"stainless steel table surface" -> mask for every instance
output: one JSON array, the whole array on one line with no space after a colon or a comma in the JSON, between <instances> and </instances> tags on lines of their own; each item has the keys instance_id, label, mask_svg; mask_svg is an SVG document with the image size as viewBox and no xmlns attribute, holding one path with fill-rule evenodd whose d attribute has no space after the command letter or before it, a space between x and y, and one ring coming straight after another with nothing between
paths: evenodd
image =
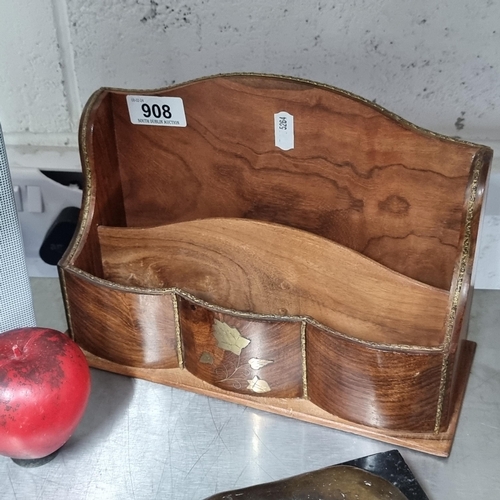
<instances>
[{"instance_id":1,"label":"stainless steel table surface","mask_svg":"<svg viewBox=\"0 0 500 500\"><path fill-rule=\"evenodd\" d=\"M38 499L100 499L142 499L197 500L218 492L283 478L363 456L396 448L391 445L194 394L144 381L93 370L91 398L86 412L76 432L51 463L35 469L23 469L6 457L0 457L0 498L25 500ZM451 456L447 460L403 448L399 450L431 500L500 499L500 291L475 291L469 338L479 342ZM38 324L63 329L65 324L57 280L32 279Z\"/></svg>"}]
</instances>

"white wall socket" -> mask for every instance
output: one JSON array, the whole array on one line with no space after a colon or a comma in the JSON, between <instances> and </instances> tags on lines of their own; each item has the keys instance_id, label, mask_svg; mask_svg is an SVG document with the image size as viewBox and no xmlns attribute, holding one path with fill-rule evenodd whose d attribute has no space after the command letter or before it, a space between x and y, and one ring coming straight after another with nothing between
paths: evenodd
<instances>
[{"instance_id":1,"label":"white wall socket","mask_svg":"<svg viewBox=\"0 0 500 500\"><path fill-rule=\"evenodd\" d=\"M39 255L39 250L48 231L62 210L67 207L81 207L82 191L78 185L65 186L51 179L35 168L11 167L11 174L15 197L23 238L29 277L58 277L57 267L43 262Z\"/></svg>"}]
</instances>

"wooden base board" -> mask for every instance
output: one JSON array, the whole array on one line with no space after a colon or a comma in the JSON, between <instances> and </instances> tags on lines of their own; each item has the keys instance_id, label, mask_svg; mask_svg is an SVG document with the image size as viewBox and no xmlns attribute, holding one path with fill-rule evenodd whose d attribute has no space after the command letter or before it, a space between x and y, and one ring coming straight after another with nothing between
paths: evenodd
<instances>
[{"instance_id":1,"label":"wooden base board","mask_svg":"<svg viewBox=\"0 0 500 500\"><path fill-rule=\"evenodd\" d=\"M443 457L449 456L455 434L476 347L476 343L469 341L465 341L461 358L460 377L458 381L458 389L455 404L448 428L445 432L437 433L409 433L392 431L364 426L339 418L324 411L309 401L301 399L286 399L259 397L236 394L218 388L204 382L194 376L184 369L152 369L123 366L104 359L84 351L91 367L146 380L240 404L254 408L352 433L392 444Z\"/></svg>"}]
</instances>

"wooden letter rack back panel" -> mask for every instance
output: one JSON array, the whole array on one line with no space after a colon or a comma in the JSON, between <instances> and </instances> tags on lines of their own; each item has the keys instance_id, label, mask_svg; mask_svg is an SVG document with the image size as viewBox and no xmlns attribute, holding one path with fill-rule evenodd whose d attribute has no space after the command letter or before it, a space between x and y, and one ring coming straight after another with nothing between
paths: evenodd
<instances>
[{"instance_id":1,"label":"wooden letter rack back panel","mask_svg":"<svg viewBox=\"0 0 500 500\"><path fill-rule=\"evenodd\" d=\"M80 146L86 184L78 231L59 266L71 335L86 352L92 366L169 385L444 456L449 454L475 346L465 339L472 293L471 276L481 205L492 153L489 148L440 136L414 126L378 106L346 92L313 82L274 76L241 74L212 77L156 91L98 90L88 102L81 121ZM133 125L127 106L127 96L181 97L188 126ZM285 151L275 145L275 114L282 112L294 116L294 147Z\"/></svg>"}]
</instances>

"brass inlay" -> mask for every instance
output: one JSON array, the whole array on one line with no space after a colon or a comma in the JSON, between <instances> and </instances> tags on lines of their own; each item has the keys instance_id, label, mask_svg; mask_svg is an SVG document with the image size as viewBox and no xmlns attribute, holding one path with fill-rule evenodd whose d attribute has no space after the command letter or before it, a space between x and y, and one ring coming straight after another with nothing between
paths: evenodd
<instances>
[{"instance_id":1,"label":"brass inlay","mask_svg":"<svg viewBox=\"0 0 500 500\"><path fill-rule=\"evenodd\" d=\"M212 354L208 352L204 351L201 355L199 361L203 364L208 364L212 365L214 363L214 359Z\"/></svg>"},{"instance_id":2,"label":"brass inlay","mask_svg":"<svg viewBox=\"0 0 500 500\"><path fill-rule=\"evenodd\" d=\"M253 370L258 370L270 364L274 363L274 361L273 360L269 360L257 358L250 358L248 362L248 363Z\"/></svg>"},{"instance_id":3,"label":"brass inlay","mask_svg":"<svg viewBox=\"0 0 500 500\"><path fill-rule=\"evenodd\" d=\"M213 334L217 341L217 346L222 349L233 353L238 356L241 356L241 351L249 345L251 341L241 335L240 331L236 328L230 326L226 323L216 319L215 320L212 328Z\"/></svg>"},{"instance_id":4,"label":"brass inlay","mask_svg":"<svg viewBox=\"0 0 500 500\"><path fill-rule=\"evenodd\" d=\"M308 399L308 390L307 369L307 363L306 340L306 328L307 324L306 321L302 321L301 324L300 336L301 344L302 368L303 399Z\"/></svg>"},{"instance_id":5,"label":"brass inlay","mask_svg":"<svg viewBox=\"0 0 500 500\"><path fill-rule=\"evenodd\" d=\"M229 383L233 389L238 390L246 389L258 394L263 394L272 391L268 382L254 373L275 361L256 358L251 358L245 363L241 364L241 358L242 350L250 346L251 340L244 337L238 329L229 325L222 321L215 319L212 328L212 332L217 342L217 348L230 352L236 356L236 362L234 359L228 360L222 365L218 366L215 370L216 375L223 376L216 382L221 383ZM213 364L213 355L208 352L203 352L199 362Z\"/></svg>"},{"instance_id":6,"label":"brass inlay","mask_svg":"<svg viewBox=\"0 0 500 500\"><path fill-rule=\"evenodd\" d=\"M271 391L271 388L267 382L257 376L255 376L251 379L247 380L248 385L247 385L246 389L261 394L266 393Z\"/></svg>"},{"instance_id":7,"label":"brass inlay","mask_svg":"<svg viewBox=\"0 0 500 500\"><path fill-rule=\"evenodd\" d=\"M443 345L443 360L441 370L440 386L438 399L434 432L439 433L441 422L447 383L449 360L449 349L455 327L455 322L462 289L470 257L471 246L472 224L475 211L475 205L480 174L484 165L484 155L478 154L474 159L474 167L472 180L470 188L470 194L467 206L464 235L457 279L454 291L452 297L452 304L448 316L446 324L446 333Z\"/></svg>"}]
</instances>

